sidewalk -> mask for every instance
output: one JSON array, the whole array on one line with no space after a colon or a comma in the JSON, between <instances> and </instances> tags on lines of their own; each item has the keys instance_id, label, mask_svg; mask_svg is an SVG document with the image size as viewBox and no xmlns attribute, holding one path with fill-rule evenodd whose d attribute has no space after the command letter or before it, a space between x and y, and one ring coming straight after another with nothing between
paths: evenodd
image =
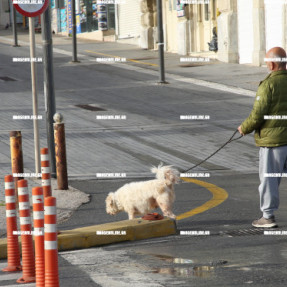
<instances>
[{"instance_id":1,"label":"sidewalk","mask_svg":"<svg viewBox=\"0 0 287 287\"><path fill-rule=\"evenodd\" d=\"M256 67L249 65L228 63L224 63L216 60L217 56L215 52L209 52L195 53L189 56L184 56L172 53L165 52L165 69L167 73L190 78L212 82L249 90L256 91L259 83L267 76L267 67ZM158 51L150 50L143 50L135 45L125 44L114 42L102 42L78 38L77 43L78 55L88 55L91 57L119 57L128 59L126 64L131 64L151 70L158 71ZM72 51L72 38L58 35L53 35L53 41L54 53L57 54L57 49L61 49L67 51ZM18 40L21 46L26 44L20 42L29 43L29 31L21 29L18 33ZM13 37L11 29L5 30L0 28L0 40L9 39L12 43ZM42 46L42 41L41 34L36 33L36 43ZM192 57L194 61L190 62L183 61ZM201 57L203 59L210 58L208 62L200 60Z\"/></svg>"}]
</instances>

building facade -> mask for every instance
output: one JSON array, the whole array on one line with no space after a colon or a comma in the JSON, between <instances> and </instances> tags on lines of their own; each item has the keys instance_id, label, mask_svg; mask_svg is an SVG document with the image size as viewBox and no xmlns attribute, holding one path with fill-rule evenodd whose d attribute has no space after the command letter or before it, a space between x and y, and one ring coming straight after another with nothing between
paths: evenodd
<instances>
[{"instance_id":1,"label":"building facade","mask_svg":"<svg viewBox=\"0 0 287 287\"><path fill-rule=\"evenodd\" d=\"M165 50L183 55L187 55L194 52L205 52L209 50L208 42L211 42L213 28L217 26L216 17L217 19L217 0L197 0L193 1L167 0L163 0L163 18L165 46ZM140 46L143 48L156 48L157 35L156 30L157 23L156 0L141 0L141 10L142 14L141 19L141 37ZM193 2L204 3L202 4L182 4L185 3L191 3Z\"/></svg>"},{"instance_id":2,"label":"building facade","mask_svg":"<svg viewBox=\"0 0 287 287\"><path fill-rule=\"evenodd\" d=\"M218 19L218 46L219 44L218 59L221 61L255 65L259 66L263 64L266 51L273 47L278 46L287 49L287 39L286 35L287 31L286 18L287 14L287 4L285 0L222 0L217 2L221 13Z\"/></svg>"},{"instance_id":3,"label":"building facade","mask_svg":"<svg viewBox=\"0 0 287 287\"><path fill-rule=\"evenodd\" d=\"M221 61L261 66L264 62L264 56L267 50L275 46L287 47L287 0L161 0L163 5L163 22L165 51L186 55L209 52L209 55L214 55ZM157 49L157 0L114 0L117 4L99 5L100 0L76 0L77 26L77 32L79 36L104 41L116 41L134 44L144 49ZM52 0L53 30L58 33L71 34L71 0ZM208 43L212 40L215 30L218 38L218 52L210 52Z\"/></svg>"},{"instance_id":4,"label":"building facade","mask_svg":"<svg viewBox=\"0 0 287 287\"><path fill-rule=\"evenodd\" d=\"M75 0L76 19L77 29L77 33L79 37L95 39L96 40L108 40L109 36L114 41L115 29L115 4L98 4L104 1L96 0ZM52 29L55 33L60 33L66 35L72 35L72 0L51 0Z\"/></svg>"},{"instance_id":5,"label":"building facade","mask_svg":"<svg viewBox=\"0 0 287 287\"><path fill-rule=\"evenodd\" d=\"M10 15L9 2L7 0L5 1L1 1L0 4L0 25L6 25L8 23L10 26Z\"/></svg>"}]
</instances>

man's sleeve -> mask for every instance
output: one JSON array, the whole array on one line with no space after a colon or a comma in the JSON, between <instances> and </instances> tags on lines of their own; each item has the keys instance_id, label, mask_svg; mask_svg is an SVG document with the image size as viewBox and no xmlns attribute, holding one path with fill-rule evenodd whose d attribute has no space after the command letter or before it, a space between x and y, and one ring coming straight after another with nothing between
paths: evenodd
<instances>
[{"instance_id":1,"label":"man's sleeve","mask_svg":"<svg viewBox=\"0 0 287 287\"><path fill-rule=\"evenodd\" d=\"M241 129L244 134L248 134L254 131L260 129L264 122L264 116L268 114L270 106L271 100L271 92L268 84L262 83L259 87L256 95L252 111L251 112L247 119L241 124Z\"/></svg>"}]
</instances>

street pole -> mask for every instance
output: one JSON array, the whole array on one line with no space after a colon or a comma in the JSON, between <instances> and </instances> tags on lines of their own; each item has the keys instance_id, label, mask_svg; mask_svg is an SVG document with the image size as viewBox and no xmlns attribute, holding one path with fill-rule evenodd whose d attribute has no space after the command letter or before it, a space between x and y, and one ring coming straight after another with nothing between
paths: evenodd
<instances>
[{"instance_id":1,"label":"street pole","mask_svg":"<svg viewBox=\"0 0 287 287\"><path fill-rule=\"evenodd\" d=\"M76 27L76 23L75 6L75 0L71 0L72 19L72 33L73 51L72 62L76 63L79 62L77 58L77 44Z\"/></svg>"},{"instance_id":2,"label":"street pole","mask_svg":"<svg viewBox=\"0 0 287 287\"><path fill-rule=\"evenodd\" d=\"M15 8L13 4L13 0L11 0L11 3L10 8L12 12L12 19L13 33L14 43L13 47L19 47L18 43L17 32L16 14L16 12Z\"/></svg>"},{"instance_id":3,"label":"street pole","mask_svg":"<svg viewBox=\"0 0 287 287\"><path fill-rule=\"evenodd\" d=\"M164 56L164 43L163 30L162 11L162 0L157 0L157 20L158 38L158 44L159 58L160 72L159 79L159 83L166 83L165 78Z\"/></svg>"},{"instance_id":4,"label":"street pole","mask_svg":"<svg viewBox=\"0 0 287 287\"><path fill-rule=\"evenodd\" d=\"M33 110L33 114L34 138L35 160L35 171L38 175L41 171L40 166L40 148L39 137L38 116L38 108L37 87L37 77L36 64L35 60L36 56L35 49L36 51L35 36L34 17L29 17L29 24L30 46L30 50L31 72L32 88Z\"/></svg>"},{"instance_id":5,"label":"street pole","mask_svg":"<svg viewBox=\"0 0 287 287\"><path fill-rule=\"evenodd\" d=\"M55 148L54 143L53 118L53 116L56 112L56 107L54 86L53 63L52 37L51 29L50 4L49 5L45 12L42 15L42 31L43 53L44 77L44 85L45 105L46 117L47 141L48 148L50 153L51 173L51 177L55 178L56 176Z\"/></svg>"}]
</instances>

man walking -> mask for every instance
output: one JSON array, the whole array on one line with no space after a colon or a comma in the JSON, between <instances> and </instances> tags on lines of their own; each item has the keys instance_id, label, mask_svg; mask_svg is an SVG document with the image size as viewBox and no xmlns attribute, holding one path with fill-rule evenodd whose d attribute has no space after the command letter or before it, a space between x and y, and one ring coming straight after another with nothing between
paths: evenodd
<instances>
[{"instance_id":1,"label":"man walking","mask_svg":"<svg viewBox=\"0 0 287 287\"><path fill-rule=\"evenodd\" d=\"M286 53L284 49L279 47L274 47L267 52L265 60L270 73L260 84L258 88L253 108L248 118L238 127L238 131L243 135L249 134L255 130L255 138L256 146L260 146L259 155L259 173L260 183L259 187L260 203L260 208L263 214L261 218L252 222L253 227L264 227L268 228L277 226L274 215L274 211L278 209L279 205L279 187L282 173L287 172L287 82L286 59Z\"/></svg>"}]
</instances>

